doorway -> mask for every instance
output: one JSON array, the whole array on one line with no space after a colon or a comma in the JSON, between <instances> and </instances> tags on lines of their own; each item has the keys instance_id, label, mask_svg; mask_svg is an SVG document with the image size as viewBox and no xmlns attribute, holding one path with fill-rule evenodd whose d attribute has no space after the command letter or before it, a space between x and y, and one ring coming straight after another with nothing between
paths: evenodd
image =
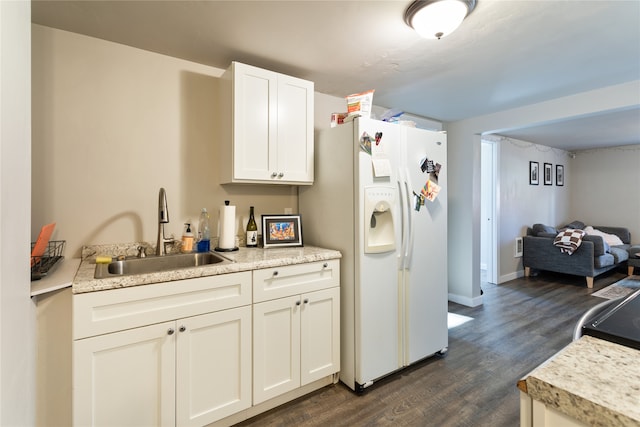
<instances>
[{"instance_id":1,"label":"doorway","mask_svg":"<svg viewBox=\"0 0 640 427\"><path fill-rule=\"evenodd\" d=\"M499 186L497 164L498 166L498 148L496 142L482 139L481 144L481 218L480 222L481 234L481 246L480 267L481 283L485 282L497 284L498 266L497 234L498 192Z\"/></svg>"}]
</instances>

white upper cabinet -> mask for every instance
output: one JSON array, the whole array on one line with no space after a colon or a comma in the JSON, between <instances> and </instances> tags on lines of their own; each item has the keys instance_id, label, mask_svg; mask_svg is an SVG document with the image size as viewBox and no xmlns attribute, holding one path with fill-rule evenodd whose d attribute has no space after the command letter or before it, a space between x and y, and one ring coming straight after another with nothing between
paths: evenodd
<instances>
[{"instance_id":1,"label":"white upper cabinet","mask_svg":"<svg viewBox=\"0 0 640 427\"><path fill-rule=\"evenodd\" d=\"M311 185L313 180L314 144L313 138L314 124L314 83L308 81L236 62L233 62L221 78L222 85L221 94L222 139L220 143L220 159L221 183L259 183L301 185Z\"/></svg>"}]
</instances>

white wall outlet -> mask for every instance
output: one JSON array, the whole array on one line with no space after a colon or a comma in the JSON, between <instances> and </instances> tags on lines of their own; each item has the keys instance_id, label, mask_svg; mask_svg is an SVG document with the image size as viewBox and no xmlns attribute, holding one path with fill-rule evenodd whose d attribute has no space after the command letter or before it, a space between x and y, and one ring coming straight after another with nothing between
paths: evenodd
<instances>
[{"instance_id":1,"label":"white wall outlet","mask_svg":"<svg viewBox=\"0 0 640 427\"><path fill-rule=\"evenodd\" d=\"M293 212L292 208L287 207L289 208L284 208L284 214L292 214Z\"/></svg>"},{"instance_id":2,"label":"white wall outlet","mask_svg":"<svg viewBox=\"0 0 640 427\"><path fill-rule=\"evenodd\" d=\"M523 255L523 238L518 236L515 240L514 256L515 258L522 257Z\"/></svg>"}]
</instances>

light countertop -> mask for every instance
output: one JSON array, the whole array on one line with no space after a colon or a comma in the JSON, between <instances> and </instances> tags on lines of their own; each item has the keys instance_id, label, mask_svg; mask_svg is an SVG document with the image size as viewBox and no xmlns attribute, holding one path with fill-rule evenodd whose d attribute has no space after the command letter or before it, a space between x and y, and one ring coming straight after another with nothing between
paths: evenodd
<instances>
[{"instance_id":1,"label":"light countertop","mask_svg":"<svg viewBox=\"0 0 640 427\"><path fill-rule=\"evenodd\" d=\"M80 264L80 258L65 259L65 258L58 262L61 263L48 275L39 280L35 280L31 282L31 297L41 295L61 289L72 286L72 282Z\"/></svg>"},{"instance_id":2,"label":"light countertop","mask_svg":"<svg viewBox=\"0 0 640 427\"><path fill-rule=\"evenodd\" d=\"M233 261L232 263L218 264L153 273L100 279L95 279L95 254L128 255L135 253L135 245L102 245L83 248L83 260L73 281L72 290L74 294L127 287L178 280L274 267L327 260L341 258L341 253L338 251L309 246L301 247L273 248L266 249L241 247L238 251L230 252L215 252Z\"/></svg>"},{"instance_id":3,"label":"light countertop","mask_svg":"<svg viewBox=\"0 0 640 427\"><path fill-rule=\"evenodd\" d=\"M518 388L529 395L532 399L537 400L571 417L593 426L640 426L640 351L634 349L589 336L584 336L570 344L518 382Z\"/></svg>"}]
</instances>

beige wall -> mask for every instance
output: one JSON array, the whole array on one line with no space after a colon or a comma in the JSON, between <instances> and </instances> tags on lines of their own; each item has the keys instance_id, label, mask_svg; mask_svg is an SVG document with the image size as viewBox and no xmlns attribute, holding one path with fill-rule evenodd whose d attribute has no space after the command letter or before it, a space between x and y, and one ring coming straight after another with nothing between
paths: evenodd
<instances>
[{"instance_id":1,"label":"beige wall","mask_svg":"<svg viewBox=\"0 0 640 427\"><path fill-rule=\"evenodd\" d=\"M572 161L572 171L566 178L572 181L570 220L576 219L592 225L601 225L622 226L630 229L633 244L640 244L640 192L637 187L640 182L640 145L629 146L579 151L575 153L575 157Z\"/></svg>"},{"instance_id":2,"label":"beige wall","mask_svg":"<svg viewBox=\"0 0 640 427\"><path fill-rule=\"evenodd\" d=\"M42 225L55 221L57 226L54 238L67 240L66 256L78 256L82 245L91 244L144 241L156 243L158 188L165 187L168 197L170 221L165 230L180 238L185 220L197 223L200 209L205 206L211 213L214 231L217 223L218 208L226 200L237 206L238 217L247 216L250 205L254 205L257 213L281 213L289 207L297 211L297 188L289 186L220 185L218 175L218 78L223 70L89 37L37 25L32 25L33 76L32 240ZM316 102L317 127L328 126L331 111L344 109L344 99L319 96Z\"/></svg>"}]
</instances>

